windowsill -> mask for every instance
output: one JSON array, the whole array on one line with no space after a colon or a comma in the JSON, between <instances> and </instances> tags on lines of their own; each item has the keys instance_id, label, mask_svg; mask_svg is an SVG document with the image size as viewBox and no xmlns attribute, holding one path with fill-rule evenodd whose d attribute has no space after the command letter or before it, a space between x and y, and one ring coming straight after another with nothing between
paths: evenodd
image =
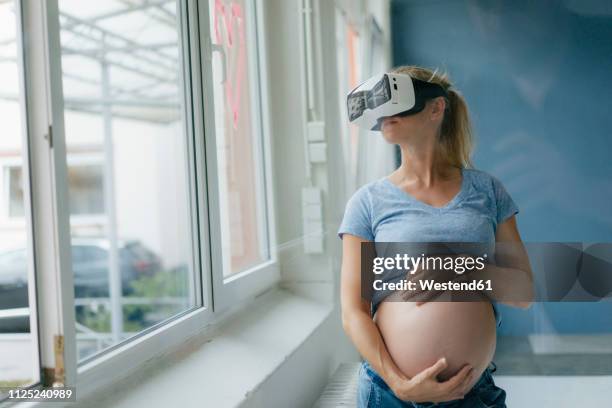
<instances>
[{"instance_id":1,"label":"windowsill","mask_svg":"<svg viewBox=\"0 0 612 408\"><path fill-rule=\"evenodd\" d=\"M262 295L241 312L220 323L218 329L195 347L188 346L168 356L147 364L128 380L120 380L104 390L97 390L95 394L79 400L78 406L93 407L97 406L130 407L148 405L153 401L158 406L201 407L204 402L208 406L236 406L243 402L273 373L280 367L283 363L331 314L334 305L309 299L286 290L277 288Z\"/></svg>"}]
</instances>

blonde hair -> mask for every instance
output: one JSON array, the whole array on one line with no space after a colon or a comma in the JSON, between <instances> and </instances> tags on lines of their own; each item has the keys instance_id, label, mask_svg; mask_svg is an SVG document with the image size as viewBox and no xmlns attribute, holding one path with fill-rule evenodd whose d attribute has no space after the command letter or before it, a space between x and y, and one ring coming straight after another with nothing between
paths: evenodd
<instances>
[{"instance_id":1,"label":"blonde hair","mask_svg":"<svg viewBox=\"0 0 612 408\"><path fill-rule=\"evenodd\" d=\"M398 66L391 71L397 73L407 74L414 78L432 83L438 84L444 88L449 96L446 98L446 106L440 132L438 153L444 161L453 166L463 168L468 167L472 167L471 156L473 145L473 133L467 105L462 95L455 89L447 73L438 73L438 70L432 71L427 68L416 66Z\"/></svg>"}]
</instances>

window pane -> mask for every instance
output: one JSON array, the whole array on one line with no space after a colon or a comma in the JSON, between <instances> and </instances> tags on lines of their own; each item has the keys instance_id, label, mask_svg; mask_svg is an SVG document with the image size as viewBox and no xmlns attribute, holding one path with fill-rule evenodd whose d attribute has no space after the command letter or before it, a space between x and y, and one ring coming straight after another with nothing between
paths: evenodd
<instances>
[{"instance_id":1,"label":"window pane","mask_svg":"<svg viewBox=\"0 0 612 408\"><path fill-rule=\"evenodd\" d=\"M257 44L255 34L255 16L253 2L242 0L210 0L210 20L212 41L216 51L213 57L213 78L219 188L224 266L224 276L237 273L261 263L269 258L261 150L262 134L260 125L261 115L258 104L259 98L257 66Z\"/></svg>"},{"instance_id":2,"label":"window pane","mask_svg":"<svg viewBox=\"0 0 612 408\"><path fill-rule=\"evenodd\" d=\"M22 174L23 176L22 167L7 167L7 179L9 195L8 196L8 213L9 217L23 217L25 212L24 209L24 202L23 181Z\"/></svg>"},{"instance_id":3,"label":"window pane","mask_svg":"<svg viewBox=\"0 0 612 408\"><path fill-rule=\"evenodd\" d=\"M68 166L68 175L70 206L70 213L73 215L85 214L94 215L104 214L103 170L103 165L72 166Z\"/></svg>"},{"instance_id":4,"label":"window pane","mask_svg":"<svg viewBox=\"0 0 612 408\"><path fill-rule=\"evenodd\" d=\"M68 171L68 183L71 217L72 250L77 326L77 344L80 359L86 358L137 334L143 330L196 306L192 229L197 227L191 217L190 180L188 144L190 135L186 132L182 54L177 1L153 2L137 5L122 1L84 2L80 0L59 0L60 14Z\"/></svg>"},{"instance_id":5,"label":"window pane","mask_svg":"<svg viewBox=\"0 0 612 408\"><path fill-rule=\"evenodd\" d=\"M0 338L0 387L32 384L39 381L38 345L33 342L30 331L29 304L36 299L29 299L28 290L29 283L28 256L30 217L25 216L23 164L26 150L22 143L22 118L20 105L23 101L19 86L20 68L17 61L18 51L16 17L19 3L11 1L0 2L0 122L2 130L0 138ZM4 397L0 394L0 400Z\"/></svg>"},{"instance_id":6,"label":"window pane","mask_svg":"<svg viewBox=\"0 0 612 408\"><path fill-rule=\"evenodd\" d=\"M338 77L341 82L339 88L339 106L344 118L348 116L346 109L346 89L354 89L363 79L362 67L360 61L362 61L361 52L361 39L358 32L354 28L348 20L344 12L340 8L336 8L336 44L338 52L337 59L337 67ZM341 136L344 159L348 166L347 178L350 182L349 189L354 189L357 178L357 174L359 138L359 130L357 126L349 122L348 125L341 127Z\"/></svg>"}]
</instances>

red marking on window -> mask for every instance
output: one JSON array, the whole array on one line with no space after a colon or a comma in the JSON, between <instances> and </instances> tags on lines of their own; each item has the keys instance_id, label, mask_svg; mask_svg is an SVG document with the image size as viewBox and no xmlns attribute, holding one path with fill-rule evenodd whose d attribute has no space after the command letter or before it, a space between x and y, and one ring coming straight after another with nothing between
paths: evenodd
<instances>
[{"instance_id":1,"label":"red marking on window","mask_svg":"<svg viewBox=\"0 0 612 408\"><path fill-rule=\"evenodd\" d=\"M215 0L214 13L214 21L213 21L216 43L223 46L227 51L226 62L226 67L225 96L229 106L232 116L233 128L237 129L240 112L240 102L242 90L242 83L245 73L246 47L244 14L242 8L238 3L232 2L229 6L229 14L222 0ZM238 41L237 60L229 58L230 53L229 51L233 49L235 44L234 40L235 36L234 29L237 25L238 33ZM219 22L220 18L223 23L225 36L222 35ZM234 67L234 79L229 75Z\"/></svg>"},{"instance_id":2,"label":"red marking on window","mask_svg":"<svg viewBox=\"0 0 612 408\"><path fill-rule=\"evenodd\" d=\"M346 30L348 54L349 81L351 90L358 85L358 74L357 70L359 61L357 59L357 48L359 39L359 35L350 24L347 24ZM358 151L358 140L359 132L357 126L353 124L349 124L349 131L351 147L351 157L352 163L356 163Z\"/></svg>"}]
</instances>

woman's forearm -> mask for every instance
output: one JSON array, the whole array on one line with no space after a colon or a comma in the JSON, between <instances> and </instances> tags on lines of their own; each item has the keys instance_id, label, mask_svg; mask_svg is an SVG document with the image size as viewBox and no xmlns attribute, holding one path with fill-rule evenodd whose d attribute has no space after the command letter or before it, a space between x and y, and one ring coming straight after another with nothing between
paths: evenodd
<instances>
[{"instance_id":1,"label":"woman's forearm","mask_svg":"<svg viewBox=\"0 0 612 408\"><path fill-rule=\"evenodd\" d=\"M395 384L400 382L410 380L401 371L393 361L387 349L383 339L377 326L371 317L363 313L354 313L347 317L343 317L343 326L345 331L361 355L385 381L392 389Z\"/></svg>"},{"instance_id":2,"label":"woman's forearm","mask_svg":"<svg viewBox=\"0 0 612 408\"><path fill-rule=\"evenodd\" d=\"M515 268L503 267L492 264L487 264L483 270L476 270L472 271L467 275L466 279L470 280L491 279L492 283L491 290L482 292L493 300L514 306L523 307L527 307L534 300L534 290L532 276L530 272Z\"/></svg>"}]
</instances>

